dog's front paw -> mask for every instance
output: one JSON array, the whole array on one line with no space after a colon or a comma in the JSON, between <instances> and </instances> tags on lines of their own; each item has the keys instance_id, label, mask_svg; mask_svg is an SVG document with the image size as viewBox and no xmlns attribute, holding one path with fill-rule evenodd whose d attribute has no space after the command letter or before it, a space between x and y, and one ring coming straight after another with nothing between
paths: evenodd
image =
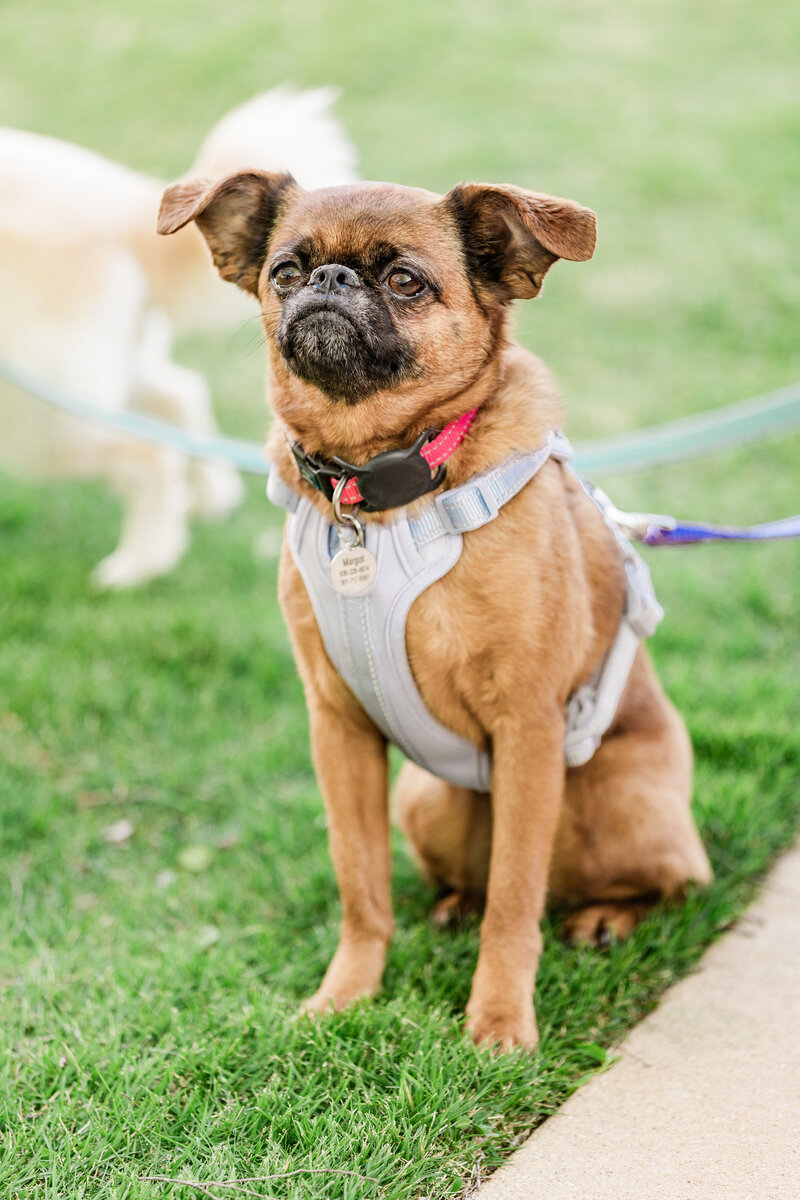
<instances>
[{"instance_id":1,"label":"dog's front paw","mask_svg":"<svg viewBox=\"0 0 800 1200\"><path fill-rule=\"evenodd\" d=\"M538 1035L533 1006L531 1002L527 1007L519 1011L496 1008L483 1009L470 1006L467 1011L468 1017L466 1028L477 1044L499 1051L507 1051L517 1048L524 1048L533 1052L538 1042Z\"/></svg>"},{"instance_id":2,"label":"dog's front paw","mask_svg":"<svg viewBox=\"0 0 800 1200\"><path fill-rule=\"evenodd\" d=\"M372 997L380 988L385 958L386 942L385 938L377 938L367 941L362 941L356 949L346 944L340 944L317 992L303 1003L300 1011L309 1015L340 1011L355 1001Z\"/></svg>"},{"instance_id":3,"label":"dog's front paw","mask_svg":"<svg viewBox=\"0 0 800 1200\"><path fill-rule=\"evenodd\" d=\"M300 1007L300 1014L312 1017L318 1015L341 1011L356 1001L370 998L377 989L349 990L343 990L335 991L323 986L315 994L303 1001Z\"/></svg>"},{"instance_id":4,"label":"dog's front paw","mask_svg":"<svg viewBox=\"0 0 800 1200\"><path fill-rule=\"evenodd\" d=\"M301 1004L299 1010L299 1015L313 1017L318 1015L341 1011L347 1004L343 1002L326 990L321 989L310 997L306 998Z\"/></svg>"}]
</instances>

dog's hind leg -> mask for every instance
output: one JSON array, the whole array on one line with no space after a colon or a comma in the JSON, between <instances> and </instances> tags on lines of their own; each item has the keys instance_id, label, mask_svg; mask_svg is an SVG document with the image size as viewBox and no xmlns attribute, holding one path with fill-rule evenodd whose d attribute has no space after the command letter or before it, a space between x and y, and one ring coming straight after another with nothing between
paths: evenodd
<instances>
[{"instance_id":1,"label":"dog's hind leg","mask_svg":"<svg viewBox=\"0 0 800 1200\"><path fill-rule=\"evenodd\" d=\"M638 656L615 724L588 765L568 772L564 803L551 866L549 891L552 902L575 909L565 922L564 936L573 943L602 945L626 937L659 899L679 896L690 882L709 883L711 870L691 813L692 754L684 723L665 696L643 650Z\"/></svg>"},{"instance_id":2,"label":"dog's hind leg","mask_svg":"<svg viewBox=\"0 0 800 1200\"><path fill-rule=\"evenodd\" d=\"M549 877L550 902L573 910L565 921L564 936L574 944L602 945L627 936L660 899L679 896L689 883L706 884L712 873L690 811L692 763L691 750L683 722L664 695L643 651L637 660L616 724L588 765L567 772L566 792ZM405 763L394 790L394 807L398 823L408 838L427 878L447 891L432 912L434 922L444 925L481 906L486 892L492 831L490 796L453 787L411 763Z\"/></svg>"},{"instance_id":3,"label":"dog's hind leg","mask_svg":"<svg viewBox=\"0 0 800 1200\"><path fill-rule=\"evenodd\" d=\"M213 411L207 382L202 374L172 361L171 329L167 317L159 311L150 311L146 317L132 404L195 434L213 437L219 434ZM211 519L225 517L239 505L244 495L244 488L237 470L228 463L205 459L194 459L189 463L190 515Z\"/></svg>"},{"instance_id":4,"label":"dog's hind leg","mask_svg":"<svg viewBox=\"0 0 800 1200\"><path fill-rule=\"evenodd\" d=\"M397 822L408 838L425 875L447 892L431 913L434 924L448 925L479 909L484 899L488 877L491 842L491 810L489 796L450 785L409 761L403 767L393 793L393 804Z\"/></svg>"}]
</instances>

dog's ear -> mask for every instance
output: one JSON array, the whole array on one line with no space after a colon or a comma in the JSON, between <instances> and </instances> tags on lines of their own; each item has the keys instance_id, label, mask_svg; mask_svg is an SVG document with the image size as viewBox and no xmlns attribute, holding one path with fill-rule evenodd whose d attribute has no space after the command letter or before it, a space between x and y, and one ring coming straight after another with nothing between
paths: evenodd
<instances>
[{"instance_id":1,"label":"dog's ear","mask_svg":"<svg viewBox=\"0 0 800 1200\"><path fill-rule=\"evenodd\" d=\"M475 278L501 300L535 297L539 293L545 273L558 258L584 262L593 256L596 238L596 218L594 212L571 201L528 191L508 185L459 184L444 197L442 204L456 221L466 253L468 266Z\"/></svg>"},{"instance_id":2,"label":"dog's ear","mask_svg":"<svg viewBox=\"0 0 800 1200\"><path fill-rule=\"evenodd\" d=\"M301 190L291 175L249 170L232 174L216 180L203 179L171 184L163 195L157 223L157 233L166 235L177 231L194 219L208 244L216 267L223 279L236 283L243 290L256 294L259 276L272 230L281 211Z\"/></svg>"}]
</instances>

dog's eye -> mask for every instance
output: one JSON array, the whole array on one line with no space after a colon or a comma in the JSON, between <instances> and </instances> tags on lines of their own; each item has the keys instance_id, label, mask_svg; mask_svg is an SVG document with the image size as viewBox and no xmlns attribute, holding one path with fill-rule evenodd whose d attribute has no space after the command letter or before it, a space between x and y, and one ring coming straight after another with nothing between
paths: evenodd
<instances>
[{"instance_id":1,"label":"dog's eye","mask_svg":"<svg viewBox=\"0 0 800 1200\"><path fill-rule=\"evenodd\" d=\"M408 297L417 295L424 289L425 285L421 280L407 271L401 270L393 272L387 279L388 286L397 294Z\"/></svg>"},{"instance_id":2,"label":"dog's eye","mask_svg":"<svg viewBox=\"0 0 800 1200\"><path fill-rule=\"evenodd\" d=\"M298 267L292 263L284 263L277 266L272 273L272 281L278 288L283 289L291 288L295 284L302 278L302 273Z\"/></svg>"}]
</instances>

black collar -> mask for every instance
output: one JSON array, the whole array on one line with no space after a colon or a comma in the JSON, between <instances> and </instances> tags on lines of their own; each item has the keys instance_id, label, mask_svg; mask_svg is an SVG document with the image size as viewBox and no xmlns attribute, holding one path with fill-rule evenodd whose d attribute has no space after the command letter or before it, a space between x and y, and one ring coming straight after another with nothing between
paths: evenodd
<instances>
[{"instance_id":1,"label":"black collar","mask_svg":"<svg viewBox=\"0 0 800 1200\"><path fill-rule=\"evenodd\" d=\"M359 467L337 457L329 461L306 452L300 443L289 440L289 445L302 478L332 501L336 484L343 478L355 477L363 500L361 506L366 513L403 506L430 492L441 484L445 477L446 467L441 465L433 471L421 453L423 446L439 434L439 430L429 429L424 431L410 447L383 452Z\"/></svg>"}]
</instances>

